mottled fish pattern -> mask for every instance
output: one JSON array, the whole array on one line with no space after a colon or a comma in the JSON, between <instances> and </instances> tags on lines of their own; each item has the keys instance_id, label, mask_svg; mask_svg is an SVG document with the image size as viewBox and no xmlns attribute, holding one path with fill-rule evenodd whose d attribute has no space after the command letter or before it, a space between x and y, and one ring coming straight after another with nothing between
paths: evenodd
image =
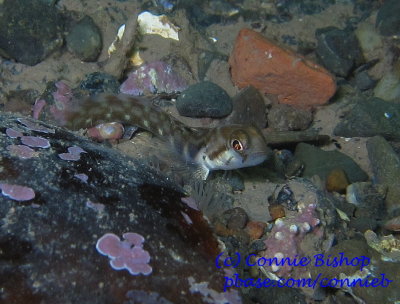
<instances>
[{"instance_id":1,"label":"mottled fish pattern","mask_svg":"<svg viewBox=\"0 0 400 304\"><path fill-rule=\"evenodd\" d=\"M117 95L110 95L102 94L86 100L69 113L67 127L74 130L91 127L101 123L115 121L135 125L150 132L156 136L168 141L172 149L182 157L184 161L198 167L202 178L206 179L211 170L229 170L258 165L266 160L271 150L267 146L266 142L259 128L247 125L227 125L214 128L190 128L151 104L151 100L121 94Z\"/></svg>"}]
</instances>

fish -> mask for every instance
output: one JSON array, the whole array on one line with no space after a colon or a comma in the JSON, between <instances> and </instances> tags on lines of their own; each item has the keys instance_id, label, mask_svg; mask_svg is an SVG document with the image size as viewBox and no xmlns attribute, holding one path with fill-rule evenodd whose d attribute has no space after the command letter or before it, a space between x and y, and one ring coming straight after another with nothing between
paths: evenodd
<instances>
[{"instance_id":1,"label":"fish","mask_svg":"<svg viewBox=\"0 0 400 304\"><path fill-rule=\"evenodd\" d=\"M116 122L132 124L151 133L155 136L166 141L170 148L181 157L184 162L196 166L196 175L205 181L211 171L220 170L231 170L258 165L265 161L272 152L267 143L260 129L253 125L234 124L218 126L213 128L193 128L185 125L153 104L150 99L122 94L115 95L107 94L102 94L90 97L81 102L67 113L67 122L66 127L73 130L92 127L105 122Z\"/></svg>"}]
</instances>

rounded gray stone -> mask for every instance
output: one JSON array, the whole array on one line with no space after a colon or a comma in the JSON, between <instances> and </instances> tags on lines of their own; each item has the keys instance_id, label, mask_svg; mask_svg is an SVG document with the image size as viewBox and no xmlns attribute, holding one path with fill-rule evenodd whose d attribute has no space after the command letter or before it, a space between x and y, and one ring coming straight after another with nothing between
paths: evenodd
<instances>
[{"instance_id":1,"label":"rounded gray stone","mask_svg":"<svg viewBox=\"0 0 400 304\"><path fill-rule=\"evenodd\" d=\"M86 16L73 26L70 31L66 38L67 46L68 50L76 55L80 59L83 61L95 61L100 53L102 46L102 39L101 34L99 29L90 16Z\"/></svg>"},{"instance_id":2,"label":"rounded gray stone","mask_svg":"<svg viewBox=\"0 0 400 304\"><path fill-rule=\"evenodd\" d=\"M213 82L205 81L191 86L184 91L182 93L178 98L176 104L179 114L183 116L192 117L203 117L218 118L228 116L232 111L232 101L227 92Z\"/></svg>"}]
</instances>

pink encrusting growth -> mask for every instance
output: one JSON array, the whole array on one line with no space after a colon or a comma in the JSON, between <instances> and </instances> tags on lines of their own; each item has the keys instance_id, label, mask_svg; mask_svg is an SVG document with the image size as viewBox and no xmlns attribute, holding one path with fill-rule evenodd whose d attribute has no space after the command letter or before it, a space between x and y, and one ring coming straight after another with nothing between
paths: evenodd
<instances>
[{"instance_id":1,"label":"pink encrusting growth","mask_svg":"<svg viewBox=\"0 0 400 304\"><path fill-rule=\"evenodd\" d=\"M11 199L18 201L27 201L32 199L35 198L35 193L33 189L31 188L19 185L3 183L0 183L0 187L2 194L3 195L8 197Z\"/></svg>"},{"instance_id":2,"label":"pink encrusting growth","mask_svg":"<svg viewBox=\"0 0 400 304\"><path fill-rule=\"evenodd\" d=\"M150 260L150 256L149 252L143 249L144 238L140 234L129 232L123 234L123 241L116 235L112 233L108 233L104 235L97 241L96 248L98 252L109 257L110 259L110 264L113 269L118 270L126 269L133 275L143 274L144 275L149 275L152 271L152 267L148 264Z\"/></svg>"},{"instance_id":3,"label":"pink encrusting growth","mask_svg":"<svg viewBox=\"0 0 400 304\"><path fill-rule=\"evenodd\" d=\"M21 139L22 144L24 144L24 145L36 148L49 148L50 146L50 142L46 139L41 137L33 136L22 136Z\"/></svg>"},{"instance_id":4,"label":"pink encrusting growth","mask_svg":"<svg viewBox=\"0 0 400 304\"><path fill-rule=\"evenodd\" d=\"M58 154L59 158L69 161L76 161L80 160L80 154L83 153L87 153L86 151L81 148L77 146L73 146L68 148L68 153L62 153Z\"/></svg>"},{"instance_id":5,"label":"pink encrusting growth","mask_svg":"<svg viewBox=\"0 0 400 304\"><path fill-rule=\"evenodd\" d=\"M23 145L8 145L7 148L8 152L9 150L11 154L17 156L22 159L29 159L38 156L38 152L27 146Z\"/></svg>"},{"instance_id":6,"label":"pink encrusting growth","mask_svg":"<svg viewBox=\"0 0 400 304\"><path fill-rule=\"evenodd\" d=\"M279 219L275 221L275 225L264 242L267 248L264 257L267 258L275 258L279 261L278 264L264 266L264 267L280 276L288 276L294 268L286 263L282 263L282 259L290 258L292 260L297 257L302 256L301 248L301 244L307 233L321 234L319 225L320 221L317 217L316 208L316 204L311 203L300 208L299 213L294 217L287 217L283 219Z\"/></svg>"},{"instance_id":7,"label":"pink encrusting growth","mask_svg":"<svg viewBox=\"0 0 400 304\"><path fill-rule=\"evenodd\" d=\"M13 128L7 128L6 131L7 136L14 139L20 137L24 136L23 135L20 131L12 129Z\"/></svg>"}]
</instances>

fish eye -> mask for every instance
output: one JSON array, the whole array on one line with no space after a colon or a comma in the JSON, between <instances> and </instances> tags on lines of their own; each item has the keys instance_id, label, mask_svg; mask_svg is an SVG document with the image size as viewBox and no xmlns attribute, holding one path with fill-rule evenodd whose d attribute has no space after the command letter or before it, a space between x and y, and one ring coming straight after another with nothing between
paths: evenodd
<instances>
[{"instance_id":1,"label":"fish eye","mask_svg":"<svg viewBox=\"0 0 400 304\"><path fill-rule=\"evenodd\" d=\"M236 151L243 151L244 149L244 147L241 141L237 139L233 139L231 142L231 144L232 148Z\"/></svg>"}]
</instances>

